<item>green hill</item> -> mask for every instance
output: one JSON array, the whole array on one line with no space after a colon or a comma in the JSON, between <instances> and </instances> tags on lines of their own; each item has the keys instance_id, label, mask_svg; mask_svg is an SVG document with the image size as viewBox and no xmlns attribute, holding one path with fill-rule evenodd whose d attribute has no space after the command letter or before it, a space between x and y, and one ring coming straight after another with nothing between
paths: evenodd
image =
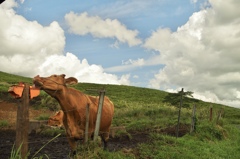
<instances>
[{"instance_id":1,"label":"green hill","mask_svg":"<svg viewBox=\"0 0 240 159\"><path fill-rule=\"evenodd\" d=\"M98 95L97 91L92 90L99 90L104 88L106 91L106 95L112 100L115 105L115 113L113 121L113 126L125 126L128 132L143 133L147 133L151 142L140 144L135 148L126 153L121 152L123 151L111 152L100 151L97 155L100 158L171 158L175 159L186 158L224 158L235 159L239 158L240 154L240 109L230 107L214 103L210 103L186 97L183 98L183 106L181 110L180 127L181 128L180 133L182 133L180 138L175 138L176 127L178 119L179 108L179 104L173 104L178 102L180 98L178 94L168 93L163 91L152 89L120 85L108 85L85 83L79 83L73 87L87 94L94 95ZM10 85L15 84L21 81L26 82L31 84L32 79L0 72L0 100L9 100L5 95ZM192 121L192 109L193 105L196 105L196 115L194 118L196 122L195 131L190 134L189 132ZM41 92L39 99L33 104L38 105L50 98L43 92ZM211 121L209 121L210 107L213 107L213 116ZM129 133L129 139L131 139L131 133ZM117 134L120 136L123 134Z\"/></svg>"}]
</instances>

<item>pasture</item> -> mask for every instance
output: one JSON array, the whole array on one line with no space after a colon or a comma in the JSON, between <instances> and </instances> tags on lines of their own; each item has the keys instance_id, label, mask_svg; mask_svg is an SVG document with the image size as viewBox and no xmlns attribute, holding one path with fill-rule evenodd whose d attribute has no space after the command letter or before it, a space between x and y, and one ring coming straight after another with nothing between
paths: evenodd
<instances>
[{"instance_id":1,"label":"pasture","mask_svg":"<svg viewBox=\"0 0 240 159\"><path fill-rule=\"evenodd\" d=\"M181 110L180 127L180 135L176 139L176 127L178 119L179 104L173 104L173 100L180 100L179 96L159 90L120 85L105 85L85 83L79 83L71 87L73 87L85 93L94 96L99 95L95 92L87 90L90 89L100 89L104 88L108 97L112 100L115 106L114 116L112 126L126 126L126 132L119 132L115 134L115 137L110 139L108 151L92 145L85 146L79 145L77 153L78 158L127 158L132 159L139 158L171 158L175 159L188 158L224 158L237 159L240 155L240 109L233 108L215 103L210 103L186 97L183 98L183 106ZM43 116L49 117L55 111L59 109L57 102L43 91L39 96L30 101L30 112L36 112L30 119L39 119ZM8 95L7 91L10 85L19 83L20 81L32 84L32 79L0 72L0 103L18 103ZM14 122L7 118L0 118L0 132L10 129L14 131ZM38 158L50 156L54 159L54 155L49 151L43 151L49 148L50 143L43 148L34 158ZM190 134L190 128L192 120L192 106L196 104L195 131ZM57 133L48 133L43 131L34 135L39 139L46 140L45 136L49 136L49 140L54 137ZM59 144L65 141L60 140L64 135L64 131L59 131L63 134L57 140L53 140L52 143ZM209 120L210 107L214 108L213 109L212 121ZM11 146L8 151L11 152L11 148L14 143L14 139L8 142ZM37 149L29 152L31 156L36 153ZM223 110L220 119L218 116L220 110ZM67 143L65 149L69 150L69 146ZM66 152L66 158L69 152L61 150ZM0 136L1 140L6 140ZM41 140L38 145L42 145ZM6 156L3 158L8 158L11 156ZM0 107L0 111L4 108ZM2 148L5 145L0 145Z\"/></svg>"}]
</instances>

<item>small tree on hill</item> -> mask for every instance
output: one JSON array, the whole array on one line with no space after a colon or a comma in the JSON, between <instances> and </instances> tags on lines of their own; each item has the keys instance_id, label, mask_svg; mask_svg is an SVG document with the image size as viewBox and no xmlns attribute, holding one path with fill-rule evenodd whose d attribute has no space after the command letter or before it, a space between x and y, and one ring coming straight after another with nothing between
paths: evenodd
<instances>
[{"instance_id":1,"label":"small tree on hill","mask_svg":"<svg viewBox=\"0 0 240 159\"><path fill-rule=\"evenodd\" d=\"M182 91L178 91L178 93L170 93L164 98L164 102L169 103L174 106L179 107L180 99ZM193 103L199 101L197 100L192 98L193 96L193 92L189 91L185 91L187 92L183 92L182 96L183 98L183 102L184 100L182 107L188 108L190 107L190 103Z\"/></svg>"}]
</instances>

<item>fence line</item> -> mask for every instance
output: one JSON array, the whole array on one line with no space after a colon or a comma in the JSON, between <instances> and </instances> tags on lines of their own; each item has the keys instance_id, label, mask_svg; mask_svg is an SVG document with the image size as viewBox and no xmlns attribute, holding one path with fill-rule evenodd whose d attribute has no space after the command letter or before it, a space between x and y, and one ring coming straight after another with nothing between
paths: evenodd
<instances>
[{"instance_id":1,"label":"fence line","mask_svg":"<svg viewBox=\"0 0 240 159\"><path fill-rule=\"evenodd\" d=\"M161 129L157 128L151 129L150 130L138 131L132 132L130 133L131 135L144 134L144 133L156 131L157 132L165 129L165 127ZM33 144L47 142L52 139L44 139L42 140L36 141L26 142L29 144ZM54 140L61 139L66 139L66 142L68 137L66 136L60 136L58 137ZM10 144L12 143L8 144L0 145L0 148L8 146L13 146L14 143ZM105 133L109 133L106 131L99 131L100 134ZM79 139L81 140L84 140L84 135L83 138ZM45 136L42 138L47 137L51 137L49 136ZM95 132L90 133L93 135L94 133ZM65 134L60 134L63 135L67 135ZM88 134L90 134L89 132ZM52 138L54 138L53 136Z\"/></svg>"},{"instance_id":2,"label":"fence line","mask_svg":"<svg viewBox=\"0 0 240 159\"><path fill-rule=\"evenodd\" d=\"M218 121L222 118L224 110L222 107L218 112L218 117L217 115L218 120L216 121ZM47 142L50 140L46 140L42 139L44 140L36 141L26 142L29 144L35 144L40 143ZM164 128L161 129L157 128L153 128L155 129L150 129L150 131L148 132L154 131L160 131L166 129ZM10 143L8 144L0 145L0 148L8 146L13 146L14 143ZM137 132L131 133L131 135L142 134L143 132L142 130L141 132ZM66 139L67 141L67 137L65 136L61 136L63 137L59 137L54 140L61 139ZM107 133L109 132L98 131L101 133ZM144 131L144 133L145 133L149 131ZM206 120L210 118L209 117L207 118L206 119ZM209 115L210 114L206 115L209 116ZM93 133L93 132L91 133L92 135ZM212 110L213 112L213 107ZM90 134L90 133L86 133L89 134ZM84 139L83 137L82 140Z\"/></svg>"},{"instance_id":3,"label":"fence line","mask_svg":"<svg viewBox=\"0 0 240 159\"><path fill-rule=\"evenodd\" d=\"M180 113L182 104L182 100L180 103L179 115L179 119L177 129L177 136L178 138L179 125L180 117ZM42 141L27 142L28 144L41 143L46 141L50 141L48 140L40 140ZM83 108L76 108L74 109L73 109L65 111L63 112L67 112L66 113L71 111L75 111ZM84 93L82 94L86 95L86 99L87 97L88 99L87 95L88 96L90 96ZM98 98L100 101L100 96L97 96L96 99ZM221 114L219 112L219 118L221 118ZM107 133L109 132L104 132L100 131L100 133ZM67 139L67 137L62 137L60 138L59 136L60 139L65 138ZM151 129L152 131L155 130L160 130L158 129ZM85 134L90 134L89 132L85 132ZM18 119L22 120L25 118L20 118ZM212 117L211 115L210 120L211 122ZM5 146L1 146L0 144L0 147L4 147ZM181 101L182 99L182 94L181 96ZM212 107L210 111L212 112ZM183 90L182 88L182 92L183 94ZM93 133L94 132L90 133L93 134Z\"/></svg>"}]
</instances>

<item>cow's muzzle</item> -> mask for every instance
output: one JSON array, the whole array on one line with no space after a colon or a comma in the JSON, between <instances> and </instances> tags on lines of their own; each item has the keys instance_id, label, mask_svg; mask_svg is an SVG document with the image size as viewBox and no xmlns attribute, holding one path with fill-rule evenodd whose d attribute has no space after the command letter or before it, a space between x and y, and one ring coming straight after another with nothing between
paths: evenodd
<instances>
[{"instance_id":1,"label":"cow's muzzle","mask_svg":"<svg viewBox=\"0 0 240 159\"><path fill-rule=\"evenodd\" d=\"M42 78L38 75L33 78L33 82L35 86L41 88L43 85Z\"/></svg>"}]
</instances>

